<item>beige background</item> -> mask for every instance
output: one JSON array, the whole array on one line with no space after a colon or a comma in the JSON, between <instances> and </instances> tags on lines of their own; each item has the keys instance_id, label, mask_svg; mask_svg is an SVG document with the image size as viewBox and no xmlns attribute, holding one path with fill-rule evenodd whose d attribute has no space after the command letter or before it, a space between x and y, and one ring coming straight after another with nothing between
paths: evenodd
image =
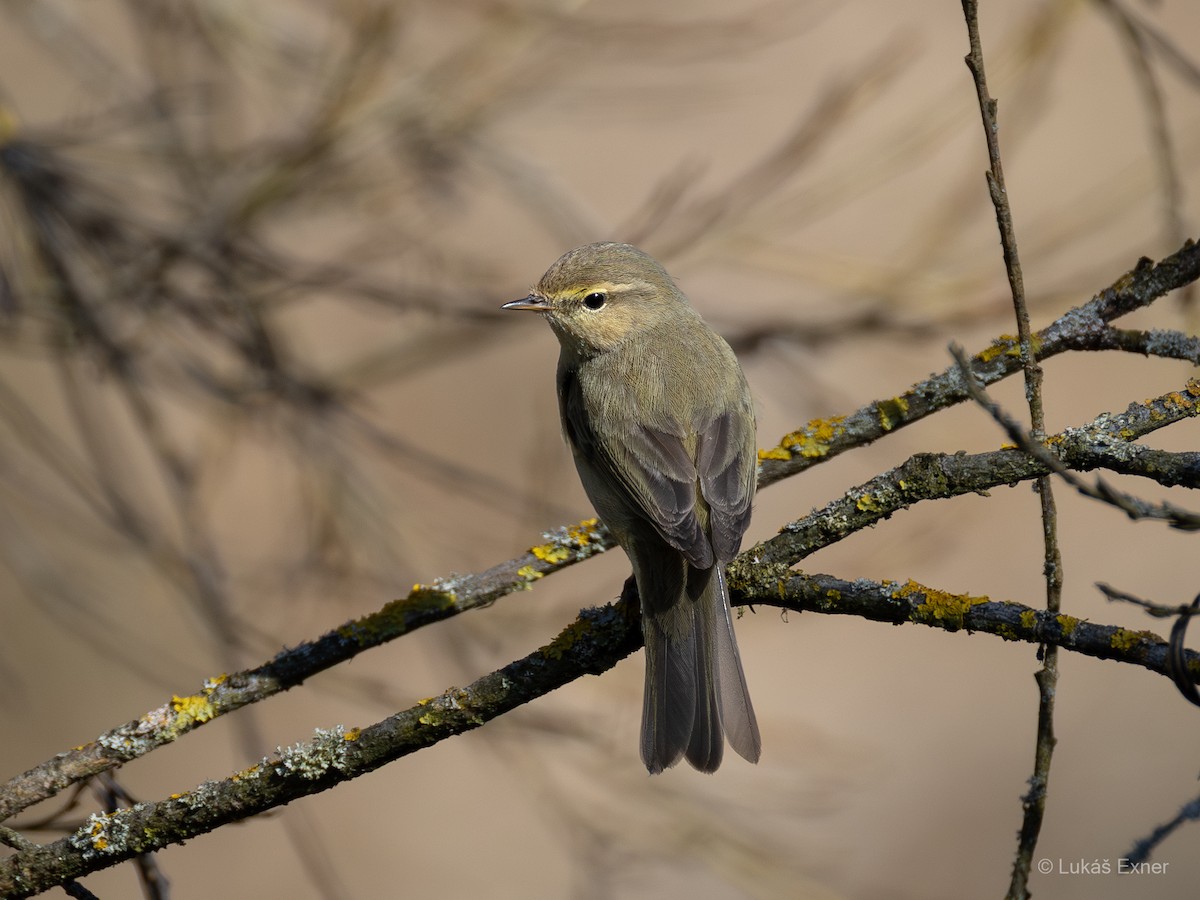
<instances>
[{"instance_id":1,"label":"beige background","mask_svg":"<svg viewBox=\"0 0 1200 900\"><path fill-rule=\"evenodd\" d=\"M661 256L704 316L731 337L757 325L834 326L868 310L925 330L841 331L817 343L773 339L744 357L766 447L813 417L847 413L947 366L951 339L974 351L1012 328L996 231L984 185L985 160L958 3L613 3L398 5L384 60L335 129L340 152L257 225L256 237L305 264L340 264L388 294L375 303L341 285L263 298L298 368L354 389L352 408L404 444L381 450L339 417L307 423L269 408L240 420L176 384L154 385L167 425L203 472L202 515L225 571L225 596L244 645L218 647L210 610L118 534L104 530L4 423L4 556L0 571L0 774L14 773L144 712L234 664L250 665L439 576L481 570L538 542L541 531L591 514L559 437L553 398L554 337L535 317L489 315L527 289L562 250L591 239L633 238ZM765 757L757 768L733 759L711 779L682 768L649 780L635 752L642 672L639 656L481 729L335 790L158 854L174 897L847 897L883 900L1000 896L1007 884L1036 723L1035 649L994 639L762 609L738 621L739 642L762 727ZM125 4L46 3L0 7L0 98L25 137L77 138L62 150L137 216L178 223L180 187L155 166L161 133L147 122L104 124L167 72L184 94L211 78L219 89L181 118L197 145L210 141L231 160L193 193L215 207L246 190L304 128L352 43L344 26L360 5L278 3L192 5L221 48L219 64L195 51L194 20L148 39ZM1182 243L1166 224L1144 100L1116 27L1097 3L984 3L983 35L1035 328L1090 297L1144 256L1161 257ZM217 721L120 772L123 786L151 800L230 773L321 728L366 724L530 652L586 606L615 597L628 568L618 551L541 582L531 591L372 652L252 711ZM1200 718L1159 675L1064 654L1050 803L1038 855L1058 863L1116 859L1198 792ZM1038 605L1043 594L1036 497L1024 486L909 510L806 561L804 568L854 578L906 580ZM1097 621L1164 630L1132 609L1105 604L1095 580L1174 604L1200 591L1195 539L1081 500L1058 485L1068 612ZM981 411L962 407L763 492L748 539L757 540L917 451L985 450L1003 441ZM1192 373L1184 364L1106 354L1054 359L1047 367L1048 427L1056 430L1181 386ZM1163 876L1035 876L1034 895L1059 898L1191 898L1200 877L1195 824L1160 847ZM130 492L173 542L180 529L164 487L111 385L86 359L77 362ZM82 445L37 326L19 325L4 339L0 377L75 449ZM1183 188L1178 207L1193 236L1200 221L1200 84L1152 53ZM1200 9L1192 2L1129 6L1199 65ZM1175 297L1124 324L1196 330ZM85 880L102 898L137 894L127 865ZM196 349L194 334L159 320L137 333L168 348ZM8 272L23 252L10 193L0 254ZM1153 436L1150 445L1194 450L1200 425L1193 421ZM319 545L314 508L337 523L343 545ZM994 393L1019 412L1022 386L1013 381ZM762 169L798 127L807 140ZM683 199L663 209L649 199L677 189ZM1114 479L1148 497L1162 492Z\"/></svg>"}]
</instances>

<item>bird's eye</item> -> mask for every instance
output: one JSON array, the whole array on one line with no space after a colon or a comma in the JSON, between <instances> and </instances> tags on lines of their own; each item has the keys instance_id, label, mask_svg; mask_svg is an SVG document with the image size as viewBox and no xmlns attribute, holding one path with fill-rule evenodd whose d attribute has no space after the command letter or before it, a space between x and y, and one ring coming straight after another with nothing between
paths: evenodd
<instances>
[{"instance_id":1,"label":"bird's eye","mask_svg":"<svg viewBox=\"0 0 1200 900\"><path fill-rule=\"evenodd\" d=\"M584 297L583 302L586 307L592 310L597 310L605 305L607 298L605 292L596 291L588 294Z\"/></svg>"}]
</instances>

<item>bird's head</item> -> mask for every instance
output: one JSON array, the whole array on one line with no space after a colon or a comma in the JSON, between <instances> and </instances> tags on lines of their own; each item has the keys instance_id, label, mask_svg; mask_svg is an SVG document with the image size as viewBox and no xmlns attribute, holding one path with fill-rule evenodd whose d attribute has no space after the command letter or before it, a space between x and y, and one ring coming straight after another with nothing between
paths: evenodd
<instances>
[{"instance_id":1,"label":"bird's head","mask_svg":"<svg viewBox=\"0 0 1200 900\"><path fill-rule=\"evenodd\" d=\"M616 347L632 336L643 333L690 311L687 300L661 265L650 256L628 244L606 242L586 245L566 253L551 266L527 297L503 305L502 309L523 309L543 313L564 346L586 353L602 352Z\"/></svg>"}]
</instances>

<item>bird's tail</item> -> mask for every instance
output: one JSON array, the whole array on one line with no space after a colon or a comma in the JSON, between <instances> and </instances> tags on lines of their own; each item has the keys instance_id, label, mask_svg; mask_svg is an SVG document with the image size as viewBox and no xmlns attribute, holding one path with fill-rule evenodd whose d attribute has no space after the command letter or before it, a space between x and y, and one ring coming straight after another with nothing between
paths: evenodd
<instances>
[{"instance_id":1,"label":"bird's tail","mask_svg":"<svg viewBox=\"0 0 1200 900\"><path fill-rule=\"evenodd\" d=\"M698 771L715 772L722 761L725 738L737 753L752 763L759 760L761 741L734 635L727 587L721 565L706 571L691 570L688 589L676 604L643 617L646 652L646 678L641 745L642 759L651 773L659 772L685 757Z\"/></svg>"}]
</instances>

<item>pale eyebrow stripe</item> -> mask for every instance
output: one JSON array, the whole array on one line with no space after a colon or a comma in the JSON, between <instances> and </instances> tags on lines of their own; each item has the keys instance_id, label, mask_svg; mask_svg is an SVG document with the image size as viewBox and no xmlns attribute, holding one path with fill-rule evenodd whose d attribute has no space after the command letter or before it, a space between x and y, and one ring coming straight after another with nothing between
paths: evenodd
<instances>
[{"instance_id":1,"label":"pale eyebrow stripe","mask_svg":"<svg viewBox=\"0 0 1200 900\"><path fill-rule=\"evenodd\" d=\"M593 284L582 289L587 292L596 291L616 291L634 288L647 288L652 286L648 283L643 281L625 282L619 283L608 281L604 281Z\"/></svg>"}]
</instances>

